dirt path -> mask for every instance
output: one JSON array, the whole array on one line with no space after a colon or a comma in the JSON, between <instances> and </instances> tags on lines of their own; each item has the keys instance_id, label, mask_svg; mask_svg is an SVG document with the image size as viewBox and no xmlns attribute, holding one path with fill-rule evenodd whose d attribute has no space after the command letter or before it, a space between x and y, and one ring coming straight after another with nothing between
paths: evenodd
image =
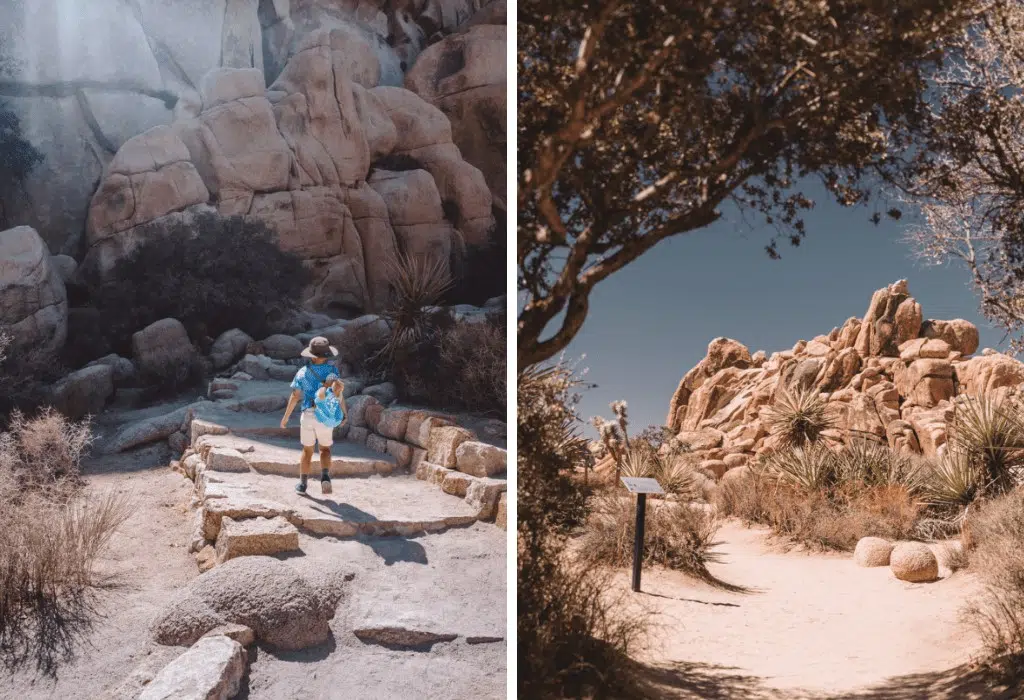
<instances>
[{"instance_id":1,"label":"dirt path","mask_svg":"<svg viewBox=\"0 0 1024 700\"><path fill-rule=\"evenodd\" d=\"M652 679L662 697L697 698L947 698L998 697L955 678L962 676L980 645L978 636L960 615L965 602L978 593L980 586L973 574L941 570L942 580L928 584L909 584L895 579L888 568L857 568L849 555L783 553L768 544L765 530L751 530L731 520L719 532L720 561L709 568L721 579L751 589L749 593L729 593L696 582L672 571L646 571L637 603L653 609L657 630L645 660L651 667ZM628 574L619 574L616 582L625 589L630 585Z\"/></svg>"},{"instance_id":2,"label":"dirt path","mask_svg":"<svg viewBox=\"0 0 1024 700\"><path fill-rule=\"evenodd\" d=\"M488 522L415 537L363 536L345 539L300 534L300 556L326 562L343 560L356 578L331 624L332 636L327 644L297 653L284 653L257 645L249 651L249 667L239 698L255 700L346 697L386 700L397 697L460 700L506 697L505 532ZM200 573L187 548L192 535L192 482L168 468L170 451L162 444L127 454L91 458L84 470L90 491L113 490L129 494L134 508L130 519L115 536L99 568L111 577L110 585L96 595L87 625L77 628L70 647L59 652L55 674L39 671L32 659L13 668L0 666L0 700L130 700L165 665L185 650L152 642L150 624L176 592ZM394 626L450 635L457 639L420 650L396 650L362 642L352 633L358 629ZM338 500L358 500L358 490L380 485L363 479L335 479ZM419 481L426 501L438 497L451 499L453 508L464 502ZM387 482L397 488L407 485L401 476ZM267 475L266 481L284 481L283 477Z\"/></svg>"}]
</instances>

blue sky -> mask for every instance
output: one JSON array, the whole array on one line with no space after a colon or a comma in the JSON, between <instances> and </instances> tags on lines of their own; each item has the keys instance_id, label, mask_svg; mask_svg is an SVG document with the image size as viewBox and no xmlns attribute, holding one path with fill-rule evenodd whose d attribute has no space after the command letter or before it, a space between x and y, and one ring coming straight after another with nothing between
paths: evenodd
<instances>
[{"instance_id":1,"label":"blue sky","mask_svg":"<svg viewBox=\"0 0 1024 700\"><path fill-rule=\"evenodd\" d=\"M594 415L610 415L608 403L619 398L629 402L632 433L664 422L670 398L680 378L704 356L709 342L720 335L739 340L751 350L771 352L790 348L800 339L808 340L865 313L873 291L899 279L907 279L911 293L922 306L924 318L964 318L979 326L982 347L1002 348L1003 333L983 320L966 271L960 266L929 267L914 258L902 235L909 216L901 222L884 221L877 227L868 221L873 208L846 209L820 197L816 208L807 214L808 235L798 248L780 241L781 260L770 260L764 250L772 234L771 228L744 223L734 216L701 231L659 243L652 251L595 287L587 321L566 352L567 360L586 356L579 365L588 369L585 379L598 387L584 392L580 411L585 421Z\"/></svg>"}]
</instances>

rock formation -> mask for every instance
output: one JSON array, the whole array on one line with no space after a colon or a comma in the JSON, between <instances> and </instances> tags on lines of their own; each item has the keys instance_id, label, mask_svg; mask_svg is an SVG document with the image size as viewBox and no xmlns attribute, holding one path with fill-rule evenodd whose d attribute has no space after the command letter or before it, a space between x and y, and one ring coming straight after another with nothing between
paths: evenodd
<instances>
[{"instance_id":1,"label":"rock formation","mask_svg":"<svg viewBox=\"0 0 1024 700\"><path fill-rule=\"evenodd\" d=\"M765 410L774 405L783 391L813 390L819 392L835 410L840 436L869 435L899 451L933 457L943 451L955 404L967 398L1016 390L1024 381L1024 363L988 349L976 357L979 339L978 329L966 320L923 320L921 306L911 297L905 280L876 291L863 319L851 318L837 329L766 358L763 351L752 354L738 341L720 337L709 344L707 356L682 378L671 400L665 424L693 449L697 458L726 471L753 460L774 446L763 419Z\"/></svg>"},{"instance_id":2,"label":"rock formation","mask_svg":"<svg viewBox=\"0 0 1024 700\"><path fill-rule=\"evenodd\" d=\"M458 257L465 247L485 242L492 223L492 192L504 196L505 5L483 6L482 0L345 0L98 0L84 4L71 0L12 0L0 12L0 74L0 95L20 118L24 135L45 156L19 192L0 192L0 203L9 222L34 226L53 254L68 254L102 274L144 234L145 224L175 219L188 221L202 210L253 217L268 223L279 235L282 246L299 254L315 272L316 281L306 297L309 309L373 310L385 291L386 261L398 250ZM39 50L58 40L60 51Z\"/></svg>"}]
</instances>

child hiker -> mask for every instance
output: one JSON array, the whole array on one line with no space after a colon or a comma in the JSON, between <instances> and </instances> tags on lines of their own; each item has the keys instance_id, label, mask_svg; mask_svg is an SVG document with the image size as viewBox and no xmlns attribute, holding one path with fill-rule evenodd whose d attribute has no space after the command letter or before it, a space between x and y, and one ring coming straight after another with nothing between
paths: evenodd
<instances>
[{"instance_id":1,"label":"child hiker","mask_svg":"<svg viewBox=\"0 0 1024 700\"><path fill-rule=\"evenodd\" d=\"M282 429L286 428L295 406L301 402L300 427L300 439L302 450L299 468L300 480L295 489L300 493L306 493L314 448L319 444L321 470L321 492L326 495L332 493L331 481L329 472L332 459L331 450L334 426L344 424L346 409L343 394L344 387L330 359L338 356L338 350L324 337L315 337L300 354L311 361L299 370L291 384L292 391L281 424Z\"/></svg>"}]
</instances>

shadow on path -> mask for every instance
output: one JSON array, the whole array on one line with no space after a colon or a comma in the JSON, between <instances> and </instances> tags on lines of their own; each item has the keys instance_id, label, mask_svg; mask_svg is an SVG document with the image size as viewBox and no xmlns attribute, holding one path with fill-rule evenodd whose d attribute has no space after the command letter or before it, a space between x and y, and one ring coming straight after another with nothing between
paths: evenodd
<instances>
[{"instance_id":1,"label":"shadow on path","mask_svg":"<svg viewBox=\"0 0 1024 700\"><path fill-rule=\"evenodd\" d=\"M964 665L939 672L912 674L891 678L871 688L845 693L827 693L794 689L778 689L765 687L763 679L742 672L737 668L701 663L676 662L665 665L647 665L634 662L634 671L639 681L640 697L682 700L920 700L1009 700L1022 697L1024 689L1019 681L1011 685L999 684L992 672Z\"/></svg>"},{"instance_id":2,"label":"shadow on path","mask_svg":"<svg viewBox=\"0 0 1024 700\"><path fill-rule=\"evenodd\" d=\"M314 509L326 515L334 515L340 519L348 522L367 523L377 522L379 520L375 516L351 505L345 503L341 503L328 499L315 497L307 493L305 497L317 504Z\"/></svg>"},{"instance_id":3,"label":"shadow on path","mask_svg":"<svg viewBox=\"0 0 1024 700\"><path fill-rule=\"evenodd\" d=\"M403 537L386 537L384 538L365 538L360 540L372 549L382 559L387 567L399 562L404 562L425 565L429 563L425 548L417 542Z\"/></svg>"},{"instance_id":4,"label":"shadow on path","mask_svg":"<svg viewBox=\"0 0 1024 700\"><path fill-rule=\"evenodd\" d=\"M675 597L657 593L642 591L642 594L650 596L683 602L688 602L714 606L729 607L740 607L739 603L708 601L690 598Z\"/></svg>"}]
</instances>

